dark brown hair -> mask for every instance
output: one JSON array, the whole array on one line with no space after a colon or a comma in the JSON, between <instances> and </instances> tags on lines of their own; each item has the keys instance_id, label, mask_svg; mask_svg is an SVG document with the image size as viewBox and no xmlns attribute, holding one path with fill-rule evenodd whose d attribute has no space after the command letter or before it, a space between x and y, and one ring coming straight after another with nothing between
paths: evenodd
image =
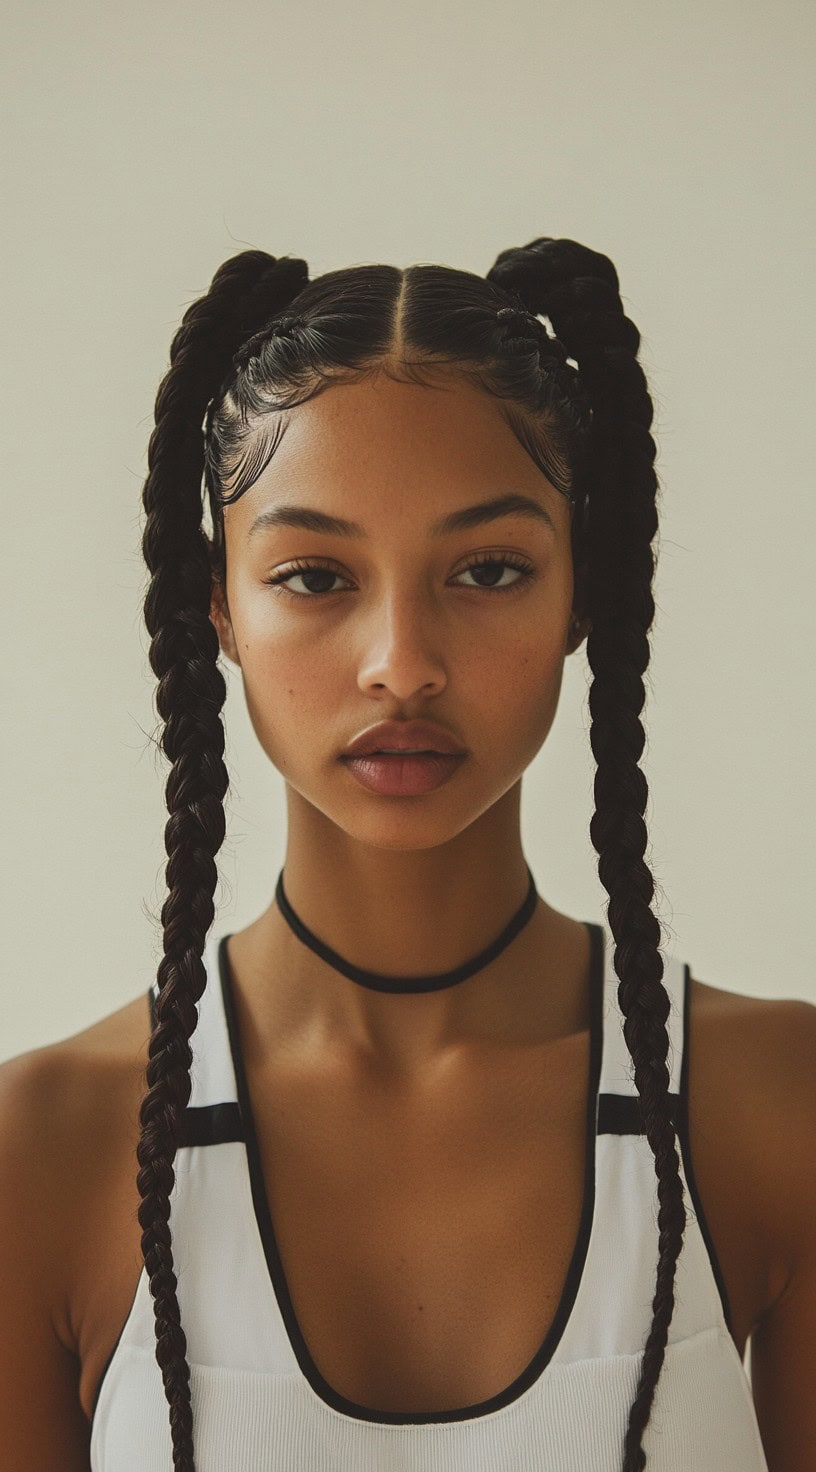
<instances>
[{"instance_id":1,"label":"dark brown hair","mask_svg":"<svg viewBox=\"0 0 816 1472\"><path fill-rule=\"evenodd\" d=\"M253 484L274 452L281 413L332 386L384 373L422 383L442 364L502 401L501 412L528 453L570 503L576 613L592 623L588 638L590 741L597 766L590 833L605 890L623 1027L657 1179L659 1248L652 1319L621 1453L622 1472L640 1472L647 1462L641 1444L662 1365L674 1306L674 1279L687 1218L674 1127L670 1113L666 990L652 874L645 860L647 783L642 771L644 683L654 611L652 544L658 525L652 402L638 357L640 333L623 311L615 268L607 257L570 240L543 237L502 252L485 276L436 265L365 265L329 272L310 282L305 261L247 249L217 269L208 292L188 308L170 346L170 366L157 392L143 500L146 519L142 547L151 577L144 608L167 758L166 881L155 1027L150 1040L138 1149L141 1245L155 1310L156 1354L168 1400L175 1472L194 1472L193 1426L186 1338L180 1320L169 1220L175 1156L190 1092L191 1038L207 978L202 955L214 914L215 855L225 836L224 798L228 787L221 710L227 693L210 609L213 581L226 579L222 508ZM212 523L212 539L204 531L205 490Z\"/></svg>"}]
</instances>

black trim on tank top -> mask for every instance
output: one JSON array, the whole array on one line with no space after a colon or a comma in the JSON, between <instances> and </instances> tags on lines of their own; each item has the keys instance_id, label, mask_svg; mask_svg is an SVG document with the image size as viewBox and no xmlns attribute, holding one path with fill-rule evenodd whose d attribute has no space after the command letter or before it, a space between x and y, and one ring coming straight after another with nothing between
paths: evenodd
<instances>
[{"instance_id":1,"label":"black trim on tank top","mask_svg":"<svg viewBox=\"0 0 816 1472\"><path fill-rule=\"evenodd\" d=\"M597 1111L602 1064L604 984L604 935L602 926L584 921L590 935L591 953L589 976L590 1008L590 1053L586 1111L583 1201L578 1232L560 1301L544 1341L524 1370L502 1391L484 1402L447 1411L414 1412L383 1412L358 1404L335 1391L322 1375L311 1356L295 1314L274 1231L263 1175L258 1141L241 1050L226 944L230 936L223 936L218 946L218 965L240 1110L246 1126L246 1150L254 1209L271 1282L291 1346L304 1376L323 1402L357 1420L386 1424L448 1423L485 1416L517 1400L542 1374L561 1340L572 1313L585 1266L595 1210Z\"/></svg>"},{"instance_id":2,"label":"black trim on tank top","mask_svg":"<svg viewBox=\"0 0 816 1472\"><path fill-rule=\"evenodd\" d=\"M598 1134L610 1133L620 1135L646 1133L641 1111L641 1100L639 1095L627 1096L603 1092L599 1097ZM679 1109L679 1095L670 1092L668 1096L670 1117L676 1129Z\"/></svg>"},{"instance_id":3,"label":"black trim on tank top","mask_svg":"<svg viewBox=\"0 0 816 1472\"><path fill-rule=\"evenodd\" d=\"M238 1103L226 1102L213 1105L186 1109L179 1141L179 1148L232 1142L245 1140L245 1130Z\"/></svg>"},{"instance_id":4,"label":"black trim on tank top","mask_svg":"<svg viewBox=\"0 0 816 1472\"><path fill-rule=\"evenodd\" d=\"M727 1290L712 1236L707 1223L693 1168L689 1133L688 1084L690 1049L690 1002L691 986L690 967L687 963L684 968L684 984L683 1023L684 1037L680 1084L681 1111L677 1130L688 1191L708 1254L721 1300L726 1325L736 1345L736 1341Z\"/></svg>"}]
</instances>

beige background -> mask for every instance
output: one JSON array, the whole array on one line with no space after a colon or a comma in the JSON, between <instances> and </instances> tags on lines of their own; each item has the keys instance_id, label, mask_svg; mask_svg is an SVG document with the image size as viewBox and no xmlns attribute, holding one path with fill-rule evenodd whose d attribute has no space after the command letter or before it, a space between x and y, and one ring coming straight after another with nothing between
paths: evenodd
<instances>
[{"instance_id":1,"label":"beige background","mask_svg":"<svg viewBox=\"0 0 816 1472\"><path fill-rule=\"evenodd\" d=\"M149 739L158 726L142 616L141 495L155 394L181 314L226 257L249 246L306 257L312 274L351 263L436 261L485 273L500 250L540 234L569 235L613 257L628 311L643 332L642 358L656 400L662 525L646 718L651 856L670 945L706 982L750 994L816 999L814 963L814 460L813 116L814 10L805 0L557 3L545 0L322 4L174 3L50 4L7 6L4 19L3 354L4 825L0 1058L70 1035L148 988L160 954L165 762ZM552 734L524 779L524 847L542 894L576 918L602 919L606 902L589 837L594 767L588 740L586 648L569 661ZM227 665L228 837L219 855L217 934L244 926L270 901L284 852L283 784L250 732L239 675Z\"/></svg>"}]
</instances>

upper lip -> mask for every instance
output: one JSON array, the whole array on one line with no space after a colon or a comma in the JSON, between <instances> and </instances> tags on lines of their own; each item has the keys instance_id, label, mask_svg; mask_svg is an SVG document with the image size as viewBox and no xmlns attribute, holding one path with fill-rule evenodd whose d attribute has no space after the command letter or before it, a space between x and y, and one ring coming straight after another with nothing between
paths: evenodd
<instances>
[{"instance_id":1,"label":"upper lip","mask_svg":"<svg viewBox=\"0 0 816 1472\"><path fill-rule=\"evenodd\" d=\"M352 741L341 755L354 757L386 749L407 749L421 751L431 751L443 754L464 754L464 750L448 731L429 721L416 720L412 721L387 721L367 729Z\"/></svg>"}]
</instances>

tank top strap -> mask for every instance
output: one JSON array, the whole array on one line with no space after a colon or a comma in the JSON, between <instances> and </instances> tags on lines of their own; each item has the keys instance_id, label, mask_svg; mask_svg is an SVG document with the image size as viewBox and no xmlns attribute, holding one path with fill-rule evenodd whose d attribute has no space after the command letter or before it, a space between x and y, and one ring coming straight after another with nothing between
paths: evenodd
<instances>
[{"instance_id":1,"label":"tank top strap","mask_svg":"<svg viewBox=\"0 0 816 1472\"><path fill-rule=\"evenodd\" d=\"M614 966L614 938L605 919L603 924L604 970L601 1065L597 1104L595 1221L581 1290L586 1296L568 1330L580 1335L580 1346L593 1345L598 1354L636 1354L651 1323L655 1268L659 1254L658 1204L654 1157L645 1130L632 1059L623 1031L625 1019L617 996L620 980ZM674 1126L686 1217L682 1249L676 1265L675 1307L669 1331L670 1345L703 1334L724 1334L730 1354L737 1355L727 1290L693 1172L688 1115L690 966L666 948L660 947L664 966L662 982L670 1002L665 1024L669 1040L667 1056L669 1110ZM564 1343L565 1354L573 1347L572 1341Z\"/></svg>"},{"instance_id":2,"label":"tank top strap","mask_svg":"<svg viewBox=\"0 0 816 1472\"><path fill-rule=\"evenodd\" d=\"M227 938L209 935L202 956L207 974L207 983L197 1005L198 1021L190 1040L192 1059L190 1071L191 1089L180 1145L213 1144L245 1138L228 1031L223 990L221 952ZM156 978L150 989L152 1022L155 1026L155 1007L158 994L158 982Z\"/></svg>"},{"instance_id":3,"label":"tank top strap","mask_svg":"<svg viewBox=\"0 0 816 1472\"><path fill-rule=\"evenodd\" d=\"M634 1063L627 1044L623 1029L625 1019L618 997L620 981L614 966L614 938L605 920L603 925L604 945L603 1049L599 1094L599 1130L640 1132L639 1094L634 1077ZM662 983L669 997L670 1008L666 1023L670 1043L665 1064L669 1072L669 1092L673 1121L678 1124L685 1038L685 1005L688 967L677 957L661 948L664 969Z\"/></svg>"}]
</instances>

